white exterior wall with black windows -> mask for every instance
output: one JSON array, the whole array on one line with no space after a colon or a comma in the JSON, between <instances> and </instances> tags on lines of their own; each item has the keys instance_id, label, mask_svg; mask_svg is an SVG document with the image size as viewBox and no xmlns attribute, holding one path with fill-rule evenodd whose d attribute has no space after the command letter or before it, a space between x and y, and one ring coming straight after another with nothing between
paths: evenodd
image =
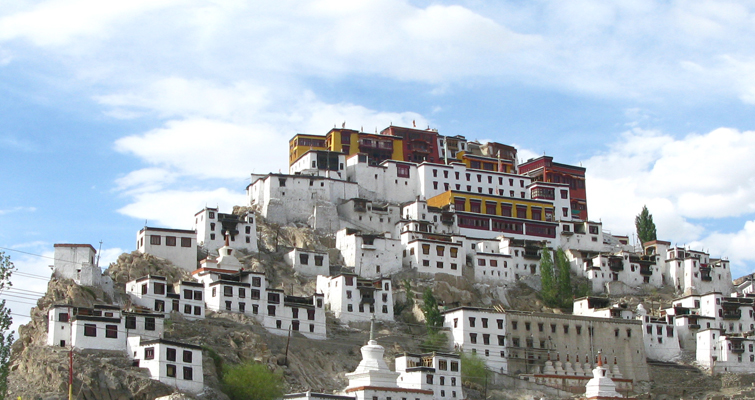
<instances>
[{"instance_id":1,"label":"white exterior wall with black windows","mask_svg":"<svg viewBox=\"0 0 755 400\"><path fill-rule=\"evenodd\" d=\"M356 275L345 274L331 277L322 275L317 277L317 293L323 294L324 302L337 318L343 322L360 321L369 321L374 313L376 319L386 321L393 321L394 317L393 310L393 297L392 284L390 278L385 278L374 280L359 279Z\"/></svg>"},{"instance_id":2,"label":"white exterior wall with black windows","mask_svg":"<svg viewBox=\"0 0 755 400\"><path fill-rule=\"evenodd\" d=\"M455 276L461 276L463 267L466 262L466 255L463 240L459 237L455 237L436 234L428 234L420 232L408 231L401 234L401 241L404 247L403 258L403 267L408 268L416 268L419 273L428 274L444 273Z\"/></svg>"},{"instance_id":3,"label":"white exterior wall with black windows","mask_svg":"<svg viewBox=\"0 0 755 400\"><path fill-rule=\"evenodd\" d=\"M156 312L167 314L174 312L180 313L185 318L192 320L203 319L205 315L204 290L204 286L200 283L184 281L169 285L165 277L148 275L126 283L126 292L131 299L132 304L150 309Z\"/></svg>"},{"instance_id":4,"label":"white exterior wall with black windows","mask_svg":"<svg viewBox=\"0 0 755 400\"><path fill-rule=\"evenodd\" d=\"M196 231L192 230L171 229L151 227L145 227L137 233L137 251L165 259L184 270L191 271L195 270L197 266L197 248Z\"/></svg>"},{"instance_id":5,"label":"white exterior wall with black windows","mask_svg":"<svg viewBox=\"0 0 755 400\"><path fill-rule=\"evenodd\" d=\"M144 340L138 337L131 337L128 341L128 353L133 359L138 361L139 367L148 369L152 378L183 391L194 393L202 392L203 388L202 348L198 346L164 339Z\"/></svg>"},{"instance_id":6,"label":"white exterior wall with black windows","mask_svg":"<svg viewBox=\"0 0 755 400\"><path fill-rule=\"evenodd\" d=\"M355 231L351 229L341 229L336 234L336 248L341 252L345 266L354 268L354 272L363 278L374 279L394 274L400 271L402 267L402 246L400 240L387 237L383 234L371 234ZM322 273L321 275L327 275L327 273Z\"/></svg>"},{"instance_id":7,"label":"white exterior wall with black windows","mask_svg":"<svg viewBox=\"0 0 755 400\"><path fill-rule=\"evenodd\" d=\"M326 275L329 273L329 257L327 252L323 251L310 250L299 248L295 248L286 255L285 260L295 271L301 274L309 276Z\"/></svg>"},{"instance_id":8,"label":"white exterior wall with black windows","mask_svg":"<svg viewBox=\"0 0 755 400\"><path fill-rule=\"evenodd\" d=\"M433 390L433 399L442 400L465 399L462 389L461 366L460 356L456 354L434 352L427 354L405 354L395 358L396 372L400 373L397 383L401 387L428 390Z\"/></svg>"},{"instance_id":9,"label":"white exterior wall with black windows","mask_svg":"<svg viewBox=\"0 0 755 400\"><path fill-rule=\"evenodd\" d=\"M240 215L220 213L218 208L205 208L195 214L195 227L197 238L197 245L202 247L209 255L217 255L219 249L225 245L225 236L228 235L229 243L232 248L250 252L254 252L258 251L257 240L257 230L255 217L253 212L248 212Z\"/></svg>"}]
</instances>

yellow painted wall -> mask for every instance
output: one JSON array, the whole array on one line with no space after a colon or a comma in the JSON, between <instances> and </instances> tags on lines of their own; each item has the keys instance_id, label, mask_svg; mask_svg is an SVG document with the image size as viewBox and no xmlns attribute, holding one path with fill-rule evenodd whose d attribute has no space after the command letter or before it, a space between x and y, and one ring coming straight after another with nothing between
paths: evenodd
<instances>
[{"instance_id":1,"label":"yellow painted wall","mask_svg":"<svg viewBox=\"0 0 755 400\"><path fill-rule=\"evenodd\" d=\"M481 200L481 214L490 215L485 213L485 205L486 201L496 203L496 215L501 217L501 203L511 204L512 208L512 214L516 218L522 218L516 214L516 206L527 206L526 219L532 219L531 207L538 207L542 208L541 221L545 221L545 217L546 211L550 210L551 214L555 217L555 213L554 207L545 205L546 204L525 199L520 199L496 196L491 196L479 194L471 194L460 192L448 191L427 200L427 205L440 208L446 205L455 204L455 198L465 198L465 209L460 211L470 211L469 199Z\"/></svg>"}]
</instances>

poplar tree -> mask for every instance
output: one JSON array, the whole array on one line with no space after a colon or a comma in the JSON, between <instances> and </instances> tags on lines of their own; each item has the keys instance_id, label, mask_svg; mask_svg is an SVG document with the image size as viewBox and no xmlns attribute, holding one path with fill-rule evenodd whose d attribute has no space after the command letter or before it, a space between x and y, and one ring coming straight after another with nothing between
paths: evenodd
<instances>
[{"instance_id":1,"label":"poplar tree","mask_svg":"<svg viewBox=\"0 0 755 400\"><path fill-rule=\"evenodd\" d=\"M570 308L573 303L573 289L571 284L570 265L569 261L563 249L559 247L555 256L555 265L558 291L558 302L561 308Z\"/></svg>"},{"instance_id":2,"label":"poplar tree","mask_svg":"<svg viewBox=\"0 0 755 400\"><path fill-rule=\"evenodd\" d=\"M0 399L5 399L7 391L7 380L9 372L9 360L14 331L8 332L12 324L11 310L6 307L6 300L0 301ZM0 252L0 293L12 286L10 278L15 268L9 257L4 252Z\"/></svg>"},{"instance_id":3,"label":"poplar tree","mask_svg":"<svg viewBox=\"0 0 755 400\"><path fill-rule=\"evenodd\" d=\"M557 296L557 286L554 271L554 267L549 248L545 247L541 250L540 268L541 280L541 296L545 305L552 307L555 305Z\"/></svg>"},{"instance_id":4,"label":"poplar tree","mask_svg":"<svg viewBox=\"0 0 755 400\"><path fill-rule=\"evenodd\" d=\"M650 214L646 206L643 206L641 213L636 216L635 220L635 224L638 238L642 244L647 242L652 241L657 239L656 234L656 227L653 221L652 213Z\"/></svg>"}]
</instances>

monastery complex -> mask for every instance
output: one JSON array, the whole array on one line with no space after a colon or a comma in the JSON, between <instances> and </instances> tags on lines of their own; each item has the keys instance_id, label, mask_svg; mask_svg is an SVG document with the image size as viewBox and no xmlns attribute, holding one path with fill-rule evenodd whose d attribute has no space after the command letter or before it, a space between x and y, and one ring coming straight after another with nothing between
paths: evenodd
<instances>
[{"instance_id":1,"label":"monastery complex","mask_svg":"<svg viewBox=\"0 0 755 400\"><path fill-rule=\"evenodd\" d=\"M286 399L320 398L369 400L466 398L461 388L459 353L476 353L496 376L513 377L537 385L556 387L591 398L630 397L638 384L649 380L647 360L694 363L709 372L755 373L755 302L751 280L735 288L728 260L661 240L633 244L628 236L612 234L599 222L590 221L584 167L559 163L547 155L519 163L516 148L505 144L468 141L464 136L443 136L435 130L390 126L377 134L334 128L324 135L296 134L289 142L289 173L253 174L246 190L248 203L241 214L208 207L195 213L193 230L146 226L137 231L135 249L169 261L190 273L192 280L172 282L161 276L134 277L124 288L131 302L78 309L61 303L49 309L48 346L82 349L123 350L155 378L191 393L202 392L202 350L192 343L162 339L164 323L177 313L188 319L204 319L208 313L242 313L255 319L271 333L284 336L293 331L315 342L328 339L327 316L343 322L394 322L395 274L411 270L430 281L439 274L473 280L476 284L508 287L521 281L539 282L541 252L564 249L574 275L587 279L593 296L575 299L572 313L524 312L495 305L488 308L463 303L447 304L441 309L449 345L445 352L397 355L393 372L382 359L384 350L373 337L362 349L362 360L340 395L301 393L286 395ZM303 297L270 285L265 272L244 269L237 255L258 253L258 219L270 224L307 226L334 238L334 249L287 248L286 262L295 272L315 282L316 290ZM113 292L114 283L94 265L95 249L90 245L56 244L54 275ZM656 310L645 304L633 309L600 296L669 287L678 295L670 307Z\"/></svg>"}]
</instances>

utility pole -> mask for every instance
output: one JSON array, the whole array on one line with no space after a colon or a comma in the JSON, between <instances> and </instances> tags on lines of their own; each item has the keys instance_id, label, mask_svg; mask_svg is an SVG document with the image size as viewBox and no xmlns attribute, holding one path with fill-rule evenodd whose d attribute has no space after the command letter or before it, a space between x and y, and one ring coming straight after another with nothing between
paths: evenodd
<instances>
[{"instance_id":1,"label":"utility pole","mask_svg":"<svg viewBox=\"0 0 755 400\"><path fill-rule=\"evenodd\" d=\"M73 383L73 346L72 339L73 335L72 328L72 309L69 305L68 311L69 333L69 376L68 399L73 400L73 395L72 391Z\"/></svg>"}]
</instances>

